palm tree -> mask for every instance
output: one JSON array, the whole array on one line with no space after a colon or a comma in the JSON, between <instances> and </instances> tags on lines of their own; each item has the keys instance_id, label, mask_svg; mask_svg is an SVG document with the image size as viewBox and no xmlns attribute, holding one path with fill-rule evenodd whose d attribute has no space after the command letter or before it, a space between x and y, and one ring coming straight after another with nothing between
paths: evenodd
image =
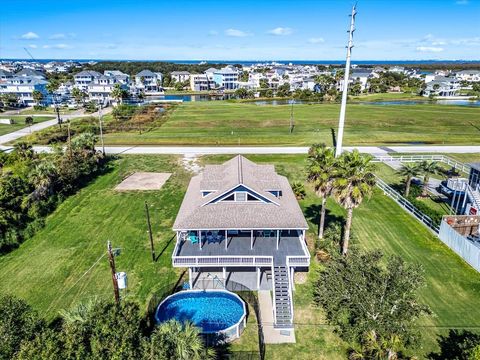
<instances>
[{"instance_id":1,"label":"palm tree","mask_svg":"<svg viewBox=\"0 0 480 360\"><path fill-rule=\"evenodd\" d=\"M44 159L36 165L31 174L31 181L35 188L35 189L31 195L31 198L33 201L45 198L51 193L53 186L55 177L57 173L56 167L51 159Z\"/></svg>"},{"instance_id":2,"label":"palm tree","mask_svg":"<svg viewBox=\"0 0 480 360\"><path fill-rule=\"evenodd\" d=\"M315 144L309 149L308 158L309 163L307 173L307 180L312 183L316 194L322 198L322 205L318 228L318 235L320 239L323 238L324 225L326 210L326 200L332 194L334 185L336 166L337 163L333 149L327 148L325 144Z\"/></svg>"},{"instance_id":3,"label":"palm tree","mask_svg":"<svg viewBox=\"0 0 480 360\"><path fill-rule=\"evenodd\" d=\"M34 90L32 93L32 97L36 104L37 105L41 104L40 103L43 99L43 93L37 90Z\"/></svg>"},{"instance_id":4,"label":"palm tree","mask_svg":"<svg viewBox=\"0 0 480 360\"><path fill-rule=\"evenodd\" d=\"M199 329L189 322L182 324L175 320L170 320L158 326L151 335L151 339L146 346L144 353L144 359L167 359L190 360L213 360L215 357L215 351L211 348L206 348L200 333Z\"/></svg>"},{"instance_id":5,"label":"palm tree","mask_svg":"<svg viewBox=\"0 0 480 360\"><path fill-rule=\"evenodd\" d=\"M421 196L425 198L428 194L428 186L430 178L431 175L439 173L440 169L437 162L433 161L423 161L419 166L424 177L423 182L422 192Z\"/></svg>"},{"instance_id":6,"label":"palm tree","mask_svg":"<svg viewBox=\"0 0 480 360\"><path fill-rule=\"evenodd\" d=\"M421 173L421 169L419 165L414 163L407 163L409 164L404 164L398 171L399 175L404 176L405 178L405 194L404 192L405 197L409 197L410 188L412 179L416 176L417 176Z\"/></svg>"},{"instance_id":7,"label":"palm tree","mask_svg":"<svg viewBox=\"0 0 480 360\"><path fill-rule=\"evenodd\" d=\"M338 162L338 172L334 184L334 195L338 203L347 210L347 217L344 229L344 238L342 244L342 254L346 255L348 251L353 212L353 209L358 207L362 202L365 197L370 197L376 182L375 176L373 173L375 166L371 161L372 157L368 155L362 155L356 149L352 152L343 153Z\"/></svg>"},{"instance_id":8,"label":"palm tree","mask_svg":"<svg viewBox=\"0 0 480 360\"><path fill-rule=\"evenodd\" d=\"M115 84L113 90L112 88L111 97L117 101L117 103L121 101L124 95L124 92L120 85L121 84Z\"/></svg>"}]
</instances>

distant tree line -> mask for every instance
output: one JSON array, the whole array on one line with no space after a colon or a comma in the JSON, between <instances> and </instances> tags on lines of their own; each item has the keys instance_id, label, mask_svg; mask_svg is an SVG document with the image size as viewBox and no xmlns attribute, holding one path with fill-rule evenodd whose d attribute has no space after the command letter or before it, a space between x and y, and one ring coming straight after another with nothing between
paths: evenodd
<instances>
[{"instance_id":1,"label":"distant tree line","mask_svg":"<svg viewBox=\"0 0 480 360\"><path fill-rule=\"evenodd\" d=\"M30 237L39 229L43 227L45 217L55 209L57 205L83 185L87 181L105 168L106 160L101 153L97 152L94 147L97 138L92 133L85 133L71 139L65 149L59 146L54 148L51 154L36 154L30 145L23 143L17 143L11 153L0 152L0 254L5 253L16 247L25 239Z\"/></svg>"}]
</instances>

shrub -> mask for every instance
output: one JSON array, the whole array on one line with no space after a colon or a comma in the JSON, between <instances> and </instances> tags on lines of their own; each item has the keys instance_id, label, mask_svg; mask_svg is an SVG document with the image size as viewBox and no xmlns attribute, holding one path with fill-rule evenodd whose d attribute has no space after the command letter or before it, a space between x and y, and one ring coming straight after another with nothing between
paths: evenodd
<instances>
[{"instance_id":1,"label":"shrub","mask_svg":"<svg viewBox=\"0 0 480 360\"><path fill-rule=\"evenodd\" d=\"M296 181L292 183L292 189L297 199L301 199L305 198L306 194L305 187L303 183L298 181Z\"/></svg>"}]
</instances>

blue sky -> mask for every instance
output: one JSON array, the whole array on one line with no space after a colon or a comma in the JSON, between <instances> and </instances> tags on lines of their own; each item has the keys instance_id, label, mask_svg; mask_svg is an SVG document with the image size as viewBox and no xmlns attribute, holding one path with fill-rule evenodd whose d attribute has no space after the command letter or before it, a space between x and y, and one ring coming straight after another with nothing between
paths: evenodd
<instances>
[{"instance_id":1,"label":"blue sky","mask_svg":"<svg viewBox=\"0 0 480 360\"><path fill-rule=\"evenodd\" d=\"M24 48L28 48L35 58L75 59L134 59L159 60L174 59L213 60L263 60L280 59L303 60L344 59L351 1L337 0L214 1L210 0L184 1L180 0L136 1L117 0L51 1L14 0L2 2L0 17L0 58L27 58ZM457 59L480 60L480 0L359 0L353 54L353 60L382 60Z\"/></svg>"}]
</instances>

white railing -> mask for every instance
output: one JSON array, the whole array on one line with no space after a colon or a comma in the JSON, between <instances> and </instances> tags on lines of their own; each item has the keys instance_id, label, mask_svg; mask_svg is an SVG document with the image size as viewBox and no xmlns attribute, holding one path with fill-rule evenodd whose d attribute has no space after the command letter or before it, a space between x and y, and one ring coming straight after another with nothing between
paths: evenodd
<instances>
[{"instance_id":1,"label":"white railing","mask_svg":"<svg viewBox=\"0 0 480 360\"><path fill-rule=\"evenodd\" d=\"M468 165L461 162L455 160L444 155L380 155L382 156L377 156L372 159L372 162L408 162L431 161L435 161L442 162L459 170L465 173L469 173L471 167Z\"/></svg>"},{"instance_id":2,"label":"white railing","mask_svg":"<svg viewBox=\"0 0 480 360\"><path fill-rule=\"evenodd\" d=\"M439 226L435 225L432 219L423 213L419 210L405 198L386 183L382 180L376 176L376 184L384 193L386 195L390 197L394 200L405 210L416 218L427 227L436 234L440 233L439 232Z\"/></svg>"},{"instance_id":3,"label":"white railing","mask_svg":"<svg viewBox=\"0 0 480 360\"><path fill-rule=\"evenodd\" d=\"M172 256L173 262L173 267L200 266L267 266L271 266L273 263L273 256L246 256L236 255L228 256Z\"/></svg>"},{"instance_id":4,"label":"white railing","mask_svg":"<svg viewBox=\"0 0 480 360\"><path fill-rule=\"evenodd\" d=\"M480 196L478 189L478 185L476 190L475 190L468 184L467 184L466 191L467 195L470 199L477 209L480 209Z\"/></svg>"},{"instance_id":5,"label":"white railing","mask_svg":"<svg viewBox=\"0 0 480 360\"><path fill-rule=\"evenodd\" d=\"M273 287L272 291L273 303L273 315L274 323L276 323L276 306L275 285L276 287L275 278L275 270L272 262L271 268L272 276L272 281Z\"/></svg>"}]
</instances>

